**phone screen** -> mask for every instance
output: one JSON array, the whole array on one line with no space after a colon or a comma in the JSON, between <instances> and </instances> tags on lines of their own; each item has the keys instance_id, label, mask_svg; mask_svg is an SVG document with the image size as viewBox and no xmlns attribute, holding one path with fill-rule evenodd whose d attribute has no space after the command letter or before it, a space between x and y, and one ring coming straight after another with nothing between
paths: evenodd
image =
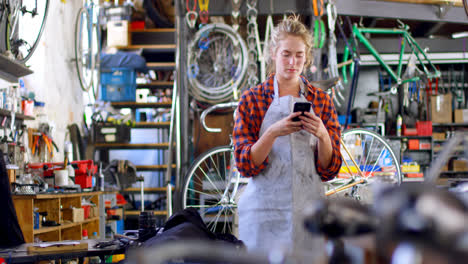
<instances>
[{"instance_id":1,"label":"phone screen","mask_svg":"<svg viewBox=\"0 0 468 264\"><path fill-rule=\"evenodd\" d=\"M304 115L304 112L310 112L311 104L312 103L306 102L296 102L294 105L293 112L302 112L302 115ZM295 118L291 119L296 122L301 120L298 118L300 117L295 117Z\"/></svg>"}]
</instances>

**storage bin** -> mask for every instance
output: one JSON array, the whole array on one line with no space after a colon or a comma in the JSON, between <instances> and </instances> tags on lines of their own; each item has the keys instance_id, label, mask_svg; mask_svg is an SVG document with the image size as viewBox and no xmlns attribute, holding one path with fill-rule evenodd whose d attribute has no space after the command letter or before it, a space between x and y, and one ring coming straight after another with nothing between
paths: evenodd
<instances>
[{"instance_id":1,"label":"storage bin","mask_svg":"<svg viewBox=\"0 0 468 264\"><path fill-rule=\"evenodd\" d=\"M110 69L101 69L101 100L106 101L111 101L115 102L120 101L130 101L135 102L136 98L136 72L134 69L124 68L112 68Z\"/></svg>"},{"instance_id":2,"label":"storage bin","mask_svg":"<svg viewBox=\"0 0 468 264\"><path fill-rule=\"evenodd\" d=\"M431 136L432 134L433 129L432 128L432 121L416 121L416 126L417 134L420 136Z\"/></svg>"},{"instance_id":3,"label":"storage bin","mask_svg":"<svg viewBox=\"0 0 468 264\"><path fill-rule=\"evenodd\" d=\"M93 128L94 132L94 143L112 143L116 142L125 143L129 143L131 139L131 128L124 124L119 125L115 125L111 123L96 123Z\"/></svg>"}]
</instances>

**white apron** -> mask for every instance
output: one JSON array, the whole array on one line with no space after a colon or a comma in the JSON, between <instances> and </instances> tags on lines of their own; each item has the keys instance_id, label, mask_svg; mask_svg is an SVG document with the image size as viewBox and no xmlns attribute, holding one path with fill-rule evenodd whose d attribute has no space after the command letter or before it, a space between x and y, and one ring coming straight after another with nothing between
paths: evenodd
<instances>
[{"instance_id":1,"label":"white apron","mask_svg":"<svg viewBox=\"0 0 468 264\"><path fill-rule=\"evenodd\" d=\"M281 136L276 139L269 154L269 163L263 172L251 178L238 203L239 225L239 237L246 245L248 249L271 250L276 247L295 249L316 249L324 254L323 239L315 237L304 229L303 216L304 209L313 201L324 198L324 191L321 180L316 170L314 153L318 138L304 130L285 136ZM279 97L278 84L275 76L274 83L274 99L266 113L260 131L260 136L273 124L289 115L292 111L294 102L307 101L303 95L307 88L301 81L301 98L290 96Z\"/></svg>"}]
</instances>

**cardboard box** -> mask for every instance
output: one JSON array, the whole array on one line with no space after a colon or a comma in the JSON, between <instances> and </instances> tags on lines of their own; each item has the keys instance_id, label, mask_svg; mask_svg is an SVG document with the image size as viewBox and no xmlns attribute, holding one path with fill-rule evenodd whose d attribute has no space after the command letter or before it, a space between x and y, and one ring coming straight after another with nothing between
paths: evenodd
<instances>
[{"instance_id":1,"label":"cardboard box","mask_svg":"<svg viewBox=\"0 0 468 264\"><path fill-rule=\"evenodd\" d=\"M468 123L468 109L456 109L454 114L455 118L455 123Z\"/></svg>"},{"instance_id":2,"label":"cardboard box","mask_svg":"<svg viewBox=\"0 0 468 264\"><path fill-rule=\"evenodd\" d=\"M433 96L431 96L431 114L432 122L435 123L452 123L452 97L451 93L446 93L448 94L441 94Z\"/></svg>"},{"instance_id":3,"label":"cardboard box","mask_svg":"<svg viewBox=\"0 0 468 264\"><path fill-rule=\"evenodd\" d=\"M468 171L468 161L466 160L454 160L453 163L453 171L459 172L463 172Z\"/></svg>"},{"instance_id":4,"label":"cardboard box","mask_svg":"<svg viewBox=\"0 0 468 264\"><path fill-rule=\"evenodd\" d=\"M446 138L446 133L442 132L433 132L433 140L445 140Z\"/></svg>"},{"instance_id":5,"label":"cardboard box","mask_svg":"<svg viewBox=\"0 0 468 264\"><path fill-rule=\"evenodd\" d=\"M96 206L91 206L90 211L90 218L94 218L99 216L99 208Z\"/></svg>"},{"instance_id":6,"label":"cardboard box","mask_svg":"<svg viewBox=\"0 0 468 264\"><path fill-rule=\"evenodd\" d=\"M75 223L84 221L84 209L82 208L67 208L62 210L62 214L64 222L65 221L70 221Z\"/></svg>"},{"instance_id":7,"label":"cardboard box","mask_svg":"<svg viewBox=\"0 0 468 264\"><path fill-rule=\"evenodd\" d=\"M129 36L128 27L129 25L127 20L124 20L120 21L108 21L107 24L107 45L110 47L127 46L130 44L129 41Z\"/></svg>"}]
</instances>

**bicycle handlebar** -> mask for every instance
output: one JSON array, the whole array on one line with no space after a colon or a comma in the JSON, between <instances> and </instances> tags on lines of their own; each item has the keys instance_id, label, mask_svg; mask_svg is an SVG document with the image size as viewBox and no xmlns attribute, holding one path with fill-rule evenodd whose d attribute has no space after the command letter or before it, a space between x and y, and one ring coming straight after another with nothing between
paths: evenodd
<instances>
[{"instance_id":1,"label":"bicycle handlebar","mask_svg":"<svg viewBox=\"0 0 468 264\"><path fill-rule=\"evenodd\" d=\"M205 130L209 132L213 132L217 133L221 132L221 129L219 128L211 128L206 125L205 120L206 116L210 113L216 110L222 109L235 108L238 106L238 102L231 102L227 103L223 103L214 105L204 110L201 115L200 120L201 123Z\"/></svg>"}]
</instances>

